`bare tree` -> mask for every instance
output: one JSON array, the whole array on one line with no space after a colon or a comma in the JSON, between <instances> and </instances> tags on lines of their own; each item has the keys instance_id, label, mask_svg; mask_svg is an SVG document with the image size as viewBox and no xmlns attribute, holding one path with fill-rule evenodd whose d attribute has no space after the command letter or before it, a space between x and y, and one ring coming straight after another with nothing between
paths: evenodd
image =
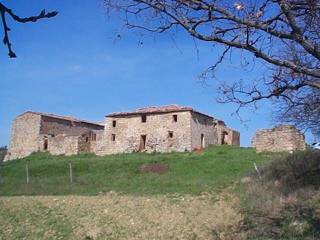
<instances>
[{"instance_id":1,"label":"bare tree","mask_svg":"<svg viewBox=\"0 0 320 240\"><path fill-rule=\"evenodd\" d=\"M39 14L35 16L25 17L21 17L17 15L10 9L0 2L0 10L1 20L3 27L4 34L3 41L4 45L6 45L8 50L8 54L10 58L14 58L18 57L16 55L12 49L12 44L9 37L9 31L11 30L8 26L7 22L7 18L8 16L12 18L15 22L22 23L35 22L41 19L46 18L50 18L55 16L59 13L57 11L49 12L48 13L44 10L42 10Z\"/></svg>"},{"instance_id":2,"label":"bare tree","mask_svg":"<svg viewBox=\"0 0 320 240\"><path fill-rule=\"evenodd\" d=\"M225 49L217 61L201 75L206 78L210 72L214 72L221 62L225 60L226 56L236 50L247 52L251 54L253 59L257 59L264 63L269 72L265 77L251 81L240 82L242 81L226 82L220 86L220 102L239 104L238 112L240 108L251 104L255 105L258 101L265 99L273 99L279 106L279 119L294 123L300 127L320 129L319 91L320 87L320 4L318 0L212 0L104 0L108 12L115 11L123 18L125 26L131 29L138 29L154 33L163 33L178 29L182 29L192 37L208 44L217 43L223 45Z\"/></svg>"}]
</instances>

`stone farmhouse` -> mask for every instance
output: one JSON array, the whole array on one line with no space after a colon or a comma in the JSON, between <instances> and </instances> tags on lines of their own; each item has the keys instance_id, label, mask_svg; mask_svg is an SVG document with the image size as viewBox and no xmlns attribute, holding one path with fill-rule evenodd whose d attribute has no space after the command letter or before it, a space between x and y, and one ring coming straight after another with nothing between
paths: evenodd
<instances>
[{"instance_id":1,"label":"stone farmhouse","mask_svg":"<svg viewBox=\"0 0 320 240\"><path fill-rule=\"evenodd\" d=\"M104 125L76 119L72 117L68 117L51 114L33 112L29 111L22 114L13 121L11 141L5 161L20 158L27 156L33 152L41 152L46 151L52 154L57 155L63 154L68 155L83 153L94 153L98 155L103 155L121 153L127 153L143 151L148 152L181 152L204 148L210 145L220 145L225 144L240 146L240 133L226 126L224 122L216 119L206 114L197 111L190 107L183 107L175 105L142 108L129 112L125 112L113 113L106 116Z\"/></svg>"},{"instance_id":2,"label":"stone farmhouse","mask_svg":"<svg viewBox=\"0 0 320 240\"><path fill-rule=\"evenodd\" d=\"M14 121L12 126L11 139L8 152L4 160L10 160L24 157L29 155L34 152L39 152L47 151L53 154L65 154L69 155L87 152L94 152L95 145L93 140L96 138L97 133L104 130L104 126L100 124L76 119L71 117L67 117L51 114L28 111L17 117Z\"/></svg>"},{"instance_id":3,"label":"stone farmhouse","mask_svg":"<svg viewBox=\"0 0 320 240\"><path fill-rule=\"evenodd\" d=\"M258 131L254 136L252 140L252 147L256 148L256 152L283 152L281 151L292 152L298 150L305 150L306 148L305 138L303 134L297 129L291 125L280 125L270 129L263 129Z\"/></svg>"},{"instance_id":4,"label":"stone farmhouse","mask_svg":"<svg viewBox=\"0 0 320 240\"><path fill-rule=\"evenodd\" d=\"M151 152L155 151L159 152L163 152L178 151L176 152L190 151L197 149L205 148L210 145L225 144L240 146L240 134L237 132L227 127L223 121L220 121L206 114L197 111L190 107L181 107L174 105L144 108L129 112L123 112L110 114L106 116L104 136L104 145L98 154L103 154L144 151Z\"/></svg>"}]
</instances>

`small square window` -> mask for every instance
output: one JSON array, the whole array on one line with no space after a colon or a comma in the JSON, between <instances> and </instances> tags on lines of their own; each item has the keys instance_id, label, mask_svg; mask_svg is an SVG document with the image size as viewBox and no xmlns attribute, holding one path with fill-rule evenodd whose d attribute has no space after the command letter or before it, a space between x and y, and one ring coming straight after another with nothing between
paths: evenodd
<instances>
[{"instance_id":1,"label":"small square window","mask_svg":"<svg viewBox=\"0 0 320 240\"><path fill-rule=\"evenodd\" d=\"M116 135L114 134L111 135L111 140L114 141L116 140Z\"/></svg>"},{"instance_id":2,"label":"small square window","mask_svg":"<svg viewBox=\"0 0 320 240\"><path fill-rule=\"evenodd\" d=\"M178 120L178 116L177 115L173 115L173 122L177 122Z\"/></svg>"},{"instance_id":3,"label":"small square window","mask_svg":"<svg viewBox=\"0 0 320 240\"><path fill-rule=\"evenodd\" d=\"M143 123L147 121L147 116L146 115L142 115L141 118L141 122L143 122Z\"/></svg>"},{"instance_id":4,"label":"small square window","mask_svg":"<svg viewBox=\"0 0 320 240\"><path fill-rule=\"evenodd\" d=\"M116 120L113 120L112 125L114 127L116 127L117 123Z\"/></svg>"},{"instance_id":5,"label":"small square window","mask_svg":"<svg viewBox=\"0 0 320 240\"><path fill-rule=\"evenodd\" d=\"M173 138L173 131L169 131L169 138Z\"/></svg>"}]
</instances>

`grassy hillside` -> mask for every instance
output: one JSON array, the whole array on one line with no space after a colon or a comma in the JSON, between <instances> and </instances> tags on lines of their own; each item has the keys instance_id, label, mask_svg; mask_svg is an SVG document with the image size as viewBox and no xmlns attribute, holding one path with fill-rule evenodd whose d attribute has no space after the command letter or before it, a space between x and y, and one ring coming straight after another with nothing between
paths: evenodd
<instances>
[{"instance_id":1,"label":"grassy hillside","mask_svg":"<svg viewBox=\"0 0 320 240\"><path fill-rule=\"evenodd\" d=\"M253 149L231 147L227 146L214 146L201 153L190 153L146 154L142 153L115 155L100 157L93 155L83 155L67 157L63 156L53 156L43 153L34 154L24 159L3 163L0 172L0 195L4 196L15 195L65 195L69 194L94 195L104 192L113 191L138 195L153 194L182 193L199 194L203 192L213 192L224 188L253 169L253 162L259 163L263 161L264 157L255 153ZM169 169L167 173L161 174L139 172L139 166L147 163L159 163L167 165ZM69 183L69 162L73 168L73 183ZM30 183L26 185L26 173L25 169L28 162L30 177Z\"/></svg>"}]
</instances>

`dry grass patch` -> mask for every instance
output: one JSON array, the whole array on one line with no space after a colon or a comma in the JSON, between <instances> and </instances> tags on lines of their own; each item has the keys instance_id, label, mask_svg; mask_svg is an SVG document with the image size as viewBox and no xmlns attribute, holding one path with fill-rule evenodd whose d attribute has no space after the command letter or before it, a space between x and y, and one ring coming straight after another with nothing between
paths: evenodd
<instances>
[{"instance_id":1,"label":"dry grass patch","mask_svg":"<svg viewBox=\"0 0 320 240\"><path fill-rule=\"evenodd\" d=\"M17 239L22 237L26 239L153 239L244 239L244 236L239 236L236 232L243 217L235 210L239 200L231 195L223 194L218 197L210 194L197 196L185 195L147 196L139 196L121 195L111 192L105 195L91 197L79 196L43 197L0 197L0 239Z\"/></svg>"}]
</instances>

